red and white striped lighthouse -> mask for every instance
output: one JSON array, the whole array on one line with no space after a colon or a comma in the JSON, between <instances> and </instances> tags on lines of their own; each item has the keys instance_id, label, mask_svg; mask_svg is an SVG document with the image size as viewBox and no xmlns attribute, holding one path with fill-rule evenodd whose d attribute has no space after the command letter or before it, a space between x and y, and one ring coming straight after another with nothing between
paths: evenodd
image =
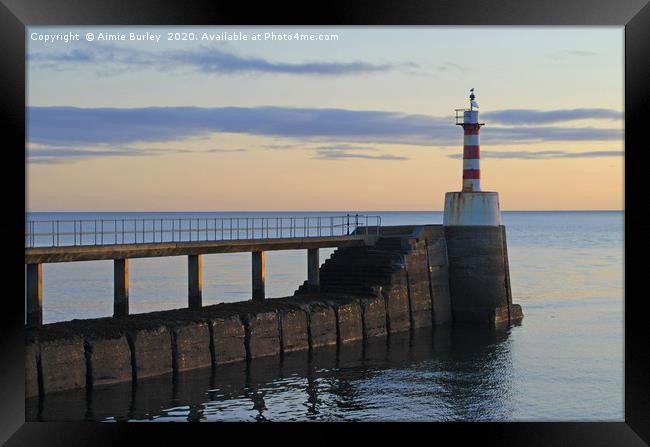
<instances>
[{"instance_id":1,"label":"red and white striped lighthouse","mask_svg":"<svg viewBox=\"0 0 650 447\"><path fill-rule=\"evenodd\" d=\"M448 192L445 196L445 207L443 219L443 225L450 226L470 226L474 225L487 226L500 226L500 210L498 192L485 192L481 190L480 179L480 151L479 136L480 128L485 124L479 122L478 104L472 88L470 92L470 108L456 109L456 124L462 126L464 131L463 150L463 184L461 192Z\"/></svg>"},{"instance_id":2,"label":"red and white striped lighthouse","mask_svg":"<svg viewBox=\"0 0 650 447\"><path fill-rule=\"evenodd\" d=\"M480 127L484 124L478 122L478 105L475 99L474 89L470 89L470 109L457 109L457 125L462 125L464 132L463 169L463 192L480 192L480 148L479 139ZM462 122L458 122L459 115L459 111L463 111Z\"/></svg>"}]
</instances>

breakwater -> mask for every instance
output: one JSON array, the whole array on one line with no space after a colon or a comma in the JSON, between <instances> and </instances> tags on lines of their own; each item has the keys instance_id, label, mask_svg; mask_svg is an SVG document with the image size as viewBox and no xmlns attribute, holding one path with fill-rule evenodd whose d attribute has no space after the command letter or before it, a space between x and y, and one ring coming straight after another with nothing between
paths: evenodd
<instances>
[{"instance_id":1,"label":"breakwater","mask_svg":"<svg viewBox=\"0 0 650 447\"><path fill-rule=\"evenodd\" d=\"M340 247L319 269L317 281L306 281L292 297L259 300L107 318L56 323L26 330L26 393L28 397L77 388L91 388L166 374L264 357L279 356L292 351L303 351L344 344L455 321L470 321L496 327L522 318L521 308L512 302L510 288L504 227L445 227L438 225L383 227L380 235L372 245Z\"/></svg>"}]
</instances>

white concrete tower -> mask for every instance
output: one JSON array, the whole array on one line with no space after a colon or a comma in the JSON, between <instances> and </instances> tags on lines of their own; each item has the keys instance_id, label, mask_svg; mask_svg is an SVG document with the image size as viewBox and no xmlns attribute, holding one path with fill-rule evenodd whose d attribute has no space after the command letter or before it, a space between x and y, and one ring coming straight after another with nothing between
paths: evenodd
<instances>
[{"instance_id":1,"label":"white concrete tower","mask_svg":"<svg viewBox=\"0 0 650 447\"><path fill-rule=\"evenodd\" d=\"M477 104L473 87L470 91L470 108L456 109L456 124L463 127L464 135L463 160L463 183L461 192L447 192L445 198L445 207L443 221L443 225L450 226L467 226L478 225L497 226L501 224L498 194L497 192L482 192L480 184L480 151L479 136L480 128L485 124L479 122L478 104Z\"/></svg>"}]
</instances>

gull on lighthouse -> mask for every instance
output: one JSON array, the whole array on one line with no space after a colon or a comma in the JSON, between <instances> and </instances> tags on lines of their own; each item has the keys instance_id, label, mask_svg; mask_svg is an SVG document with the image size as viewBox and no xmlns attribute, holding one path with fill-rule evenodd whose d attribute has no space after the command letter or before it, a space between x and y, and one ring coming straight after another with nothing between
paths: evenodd
<instances>
[{"instance_id":1,"label":"gull on lighthouse","mask_svg":"<svg viewBox=\"0 0 650 447\"><path fill-rule=\"evenodd\" d=\"M474 88L473 88L471 89L470 90L470 109L477 108L479 108L479 106L477 102L475 101Z\"/></svg>"}]
</instances>

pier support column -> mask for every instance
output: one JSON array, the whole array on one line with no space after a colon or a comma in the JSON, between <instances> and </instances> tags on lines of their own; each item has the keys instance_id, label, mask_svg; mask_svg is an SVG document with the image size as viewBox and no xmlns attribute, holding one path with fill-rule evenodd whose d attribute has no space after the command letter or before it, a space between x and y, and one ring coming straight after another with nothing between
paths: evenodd
<instances>
[{"instance_id":1,"label":"pier support column","mask_svg":"<svg viewBox=\"0 0 650 447\"><path fill-rule=\"evenodd\" d=\"M28 327L40 327L42 324L42 264L27 264L26 279L26 322Z\"/></svg>"},{"instance_id":2,"label":"pier support column","mask_svg":"<svg viewBox=\"0 0 650 447\"><path fill-rule=\"evenodd\" d=\"M188 255L188 305L190 309L200 309L202 306L202 255Z\"/></svg>"},{"instance_id":3,"label":"pier support column","mask_svg":"<svg viewBox=\"0 0 650 447\"><path fill-rule=\"evenodd\" d=\"M252 252L252 299L255 301L264 300L265 296L265 251Z\"/></svg>"},{"instance_id":4,"label":"pier support column","mask_svg":"<svg viewBox=\"0 0 650 447\"><path fill-rule=\"evenodd\" d=\"M313 249L308 249L307 260L307 269L308 277L307 282L310 290L314 291L318 291L320 286L319 271L319 251L318 247Z\"/></svg>"},{"instance_id":5,"label":"pier support column","mask_svg":"<svg viewBox=\"0 0 650 447\"><path fill-rule=\"evenodd\" d=\"M128 259L114 259L114 317L123 317L129 315L129 291L128 268Z\"/></svg>"}]
</instances>

